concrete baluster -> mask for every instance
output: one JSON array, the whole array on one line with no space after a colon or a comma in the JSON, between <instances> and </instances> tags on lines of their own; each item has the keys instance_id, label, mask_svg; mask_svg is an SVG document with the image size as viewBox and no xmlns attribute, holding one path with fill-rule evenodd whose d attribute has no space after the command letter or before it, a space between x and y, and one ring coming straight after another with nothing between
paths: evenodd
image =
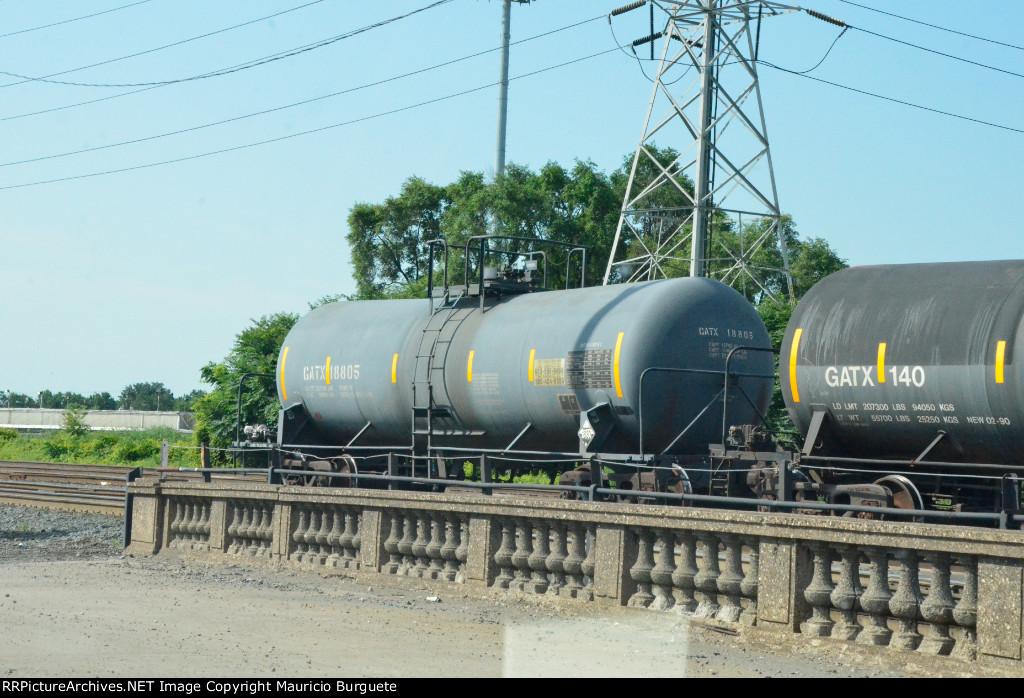
<instances>
[{"instance_id":1,"label":"concrete baluster","mask_svg":"<svg viewBox=\"0 0 1024 698\"><path fill-rule=\"evenodd\" d=\"M839 611L840 621L833 627L832 637L847 641L852 641L856 639L862 629L857 620L858 601L863 591L860 581L860 565L861 553L858 548L848 545L838 545L837 549L841 557L838 581L830 597L833 607Z\"/></svg>"},{"instance_id":2,"label":"concrete baluster","mask_svg":"<svg viewBox=\"0 0 1024 698\"><path fill-rule=\"evenodd\" d=\"M521 518L516 520L516 545L515 552L512 556L512 561L515 571L515 578L509 587L519 591L527 590L530 578L529 557L532 552L532 530L529 521Z\"/></svg>"},{"instance_id":3,"label":"concrete baluster","mask_svg":"<svg viewBox=\"0 0 1024 698\"><path fill-rule=\"evenodd\" d=\"M443 578L444 570L444 560L441 554L444 541L444 520L441 515L435 512L428 513L430 530L430 537L426 552L429 559L429 566L425 576L430 579L436 579Z\"/></svg>"},{"instance_id":4,"label":"concrete baluster","mask_svg":"<svg viewBox=\"0 0 1024 698\"><path fill-rule=\"evenodd\" d=\"M832 580L831 569L832 559L831 550L826 543L815 542L808 545L813 557L813 571L811 580L803 592L804 598L811 607L812 617L800 625L801 633L816 637L826 637L830 636L834 624L830 616L831 598L834 587Z\"/></svg>"},{"instance_id":5,"label":"concrete baluster","mask_svg":"<svg viewBox=\"0 0 1024 698\"><path fill-rule=\"evenodd\" d=\"M384 542L384 549L388 556L388 562L383 565L381 569L382 573L394 575L397 574L398 569L401 564L401 555L398 548L401 535L401 523L402 519L396 510L392 510L389 517L390 522L388 535Z\"/></svg>"},{"instance_id":6,"label":"concrete baluster","mask_svg":"<svg viewBox=\"0 0 1024 698\"><path fill-rule=\"evenodd\" d=\"M395 574L401 575L411 575L415 562L413 551L416 533L416 522L414 516L411 512L406 512L403 517L404 521L402 529L402 536L398 545L398 549L402 556L401 563Z\"/></svg>"},{"instance_id":7,"label":"concrete baluster","mask_svg":"<svg viewBox=\"0 0 1024 698\"><path fill-rule=\"evenodd\" d=\"M549 542L549 524L543 520L538 520L533 527L535 535L533 550L528 558L527 562L532 572L528 586L528 590L538 594L545 594L550 583L547 577L547 560L550 553Z\"/></svg>"},{"instance_id":8,"label":"concrete baluster","mask_svg":"<svg viewBox=\"0 0 1024 698\"><path fill-rule=\"evenodd\" d=\"M564 523L556 521L551 524L552 536L552 541L549 553L545 563L549 576L550 582L546 594L554 596L559 596L566 583L564 564L568 554L567 549L567 529Z\"/></svg>"},{"instance_id":9,"label":"concrete baluster","mask_svg":"<svg viewBox=\"0 0 1024 698\"><path fill-rule=\"evenodd\" d=\"M494 557L495 562L499 569L499 573L494 582L494 586L501 589L511 589L514 579L512 558L515 553L515 530L514 523L509 519L501 519L501 529L502 533L501 544Z\"/></svg>"},{"instance_id":10,"label":"concrete baluster","mask_svg":"<svg viewBox=\"0 0 1024 698\"><path fill-rule=\"evenodd\" d=\"M962 636L956 644L952 653L956 657L973 662L977 656L977 605L978 591L977 558L969 555L958 555L954 559L963 569L965 581L960 600L956 605L953 611L953 617L955 621L963 630Z\"/></svg>"},{"instance_id":11,"label":"concrete baluster","mask_svg":"<svg viewBox=\"0 0 1024 698\"><path fill-rule=\"evenodd\" d=\"M328 553L324 564L329 567L334 568L341 566L343 557L343 541L345 533L342 523L342 512L336 508L332 508L329 515L330 521L330 529L327 535L325 545Z\"/></svg>"},{"instance_id":12,"label":"concrete baluster","mask_svg":"<svg viewBox=\"0 0 1024 698\"><path fill-rule=\"evenodd\" d=\"M697 591L699 603L694 615L700 618L713 618L719 610L717 580L720 574L719 553L719 540L714 534L703 532L697 535L700 542L702 555L699 570L694 578L694 585Z\"/></svg>"},{"instance_id":13,"label":"concrete baluster","mask_svg":"<svg viewBox=\"0 0 1024 698\"><path fill-rule=\"evenodd\" d=\"M676 591L676 602L674 609L677 613L692 614L698 606L695 596L695 585L694 580L699 571L696 562L696 541L694 535L689 532L679 532L678 537L678 543L680 558L678 565L672 575L672 583Z\"/></svg>"},{"instance_id":14,"label":"concrete baluster","mask_svg":"<svg viewBox=\"0 0 1024 698\"><path fill-rule=\"evenodd\" d=\"M295 551L292 555L292 559L301 563L306 553L306 542L305 533L307 528L309 528L309 510L302 507L298 511L298 516L295 525L295 530L292 531L292 542L295 543Z\"/></svg>"},{"instance_id":15,"label":"concrete baluster","mask_svg":"<svg viewBox=\"0 0 1024 698\"><path fill-rule=\"evenodd\" d=\"M576 523L569 523L566 530L571 536L571 543L568 554L562 564L566 577L565 586L560 591L561 595L570 598L578 598L582 592L584 587L582 567L585 557L585 530L582 524Z\"/></svg>"},{"instance_id":16,"label":"concrete baluster","mask_svg":"<svg viewBox=\"0 0 1024 698\"><path fill-rule=\"evenodd\" d=\"M428 576L429 566L429 561L427 557L427 548L430 543L430 520L425 514L417 513L416 516L417 536L412 549L415 560L414 566L409 575L418 578L422 578Z\"/></svg>"},{"instance_id":17,"label":"concrete baluster","mask_svg":"<svg viewBox=\"0 0 1024 698\"><path fill-rule=\"evenodd\" d=\"M440 550L440 556L443 561L443 570L439 578L450 582L454 581L458 570L458 564L456 558L456 551L458 546L459 528L458 519L453 515L442 515L441 522L443 538L443 543Z\"/></svg>"},{"instance_id":18,"label":"concrete baluster","mask_svg":"<svg viewBox=\"0 0 1024 698\"><path fill-rule=\"evenodd\" d=\"M585 537L581 535L581 539L586 541L586 556L581 566L581 570L584 576L584 589L579 596L588 600L593 600L594 577L596 566L596 539L597 529L595 524L586 524L585 527L586 532Z\"/></svg>"},{"instance_id":19,"label":"concrete baluster","mask_svg":"<svg viewBox=\"0 0 1024 698\"><path fill-rule=\"evenodd\" d=\"M860 606L865 613L869 614L867 624L859 636L859 641L866 645L887 646L893 633L887 626L889 611L889 601L892 596L888 583L888 558L885 550L877 547L866 547L865 552L871 563L871 569L867 590L860 596Z\"/></svg>"},{"instance_id":20,"label":"concrete baluster","mask_svg":"<svg viewBox=\"0 0 1024 698\"><path fill-rule=\"evenodd\" d=\"M321 565L325 564L331 552L330 543L331 524L335 514L335 510L320 509L320 515L319 526L314 535L317 548L316 564Z\"/></svg>"},{"instance_id":21,"label":"concrete baluster","mask_svg":"<svg viewBox=\"0 0 1024 698\"><path fill-rule=\"evenodd\" d=\"M949 627L954 621L954 601L951 590L950 579L950 559L948 554L936 552L925 554L925 560L931 565L931 579L927 596L920 608L922 618L929 623L930 628L918 648L923 653L935 655L949 655L955 643L949 632Z\"/></svg>"},{"instance_id":22,"label":"concrete baluster","mask_svg":"<svg viewBox=\"0 0 1024 698\"><path fill-rule=\"evenodd\" d=\"M675 600L672 594L672 575L675 570L675 543L674 536L669 530L657 530L657 543L658 549L657 564L652 568L650 575L655 598L649 607L656 610L670 610L675 604Z\"/></svg>"},{"instance_id":23,"label":"concrete baluster","mask_svg":"<svg viewBox=\"0 0 1024 698\"><path fill-rule=\"evenodd\" d=\"M651 572L654 567L653 550L654 535L649 529L639 528L627 532L626 535L634 535L637 540L637 557L629 572L636 586L636 590L626 603L631 607L647 608L655 599L651 588L652 581Z\"/></svg>"},{"instance_id":24,"label":"concrete baluster","mask_svg":"<svg viewBox=\"0 0 1024 698\"><path fill-rule=\"evenodd\" d=\"M900 580L895 594L890 600L889 605L890 611L897 620L898 626L897 630L891 639L890 645L895 648L905 650L915 650L921 644L922 636L917 630L917 623L923 598L920 591L919 572L919 556L915 550L903 549L896 552L895 556L900 562Z\"/></svg>"},{"instance_id":25,"label":"concrete baluster","mask_svg":"<svg viewBox=\"0 0 1024 698\"><path fill-rule=\"evenodd\" d=\"M456 519L454 523L459 532L458 544L456 549L457 573L454 581L458 583L465 583L465 576L466 564L468 559L470 539L470 527L468 519L464 521L460 519Z\"/></svg>"},{"instance_id":26,"label":"concrete baluster","mask_svg":"<svg viewBox=\"0 0 1024 698\"><path fill-rule=\"evenodd\" d=\"M742 541L738 536L731 534L723 534L725 553L725 569L718 577L717 584L722 603L716 617L720 621L733 623L738 621L743 610L741 600L743 576L742 565Z\"/></svg>"}]
</instances>

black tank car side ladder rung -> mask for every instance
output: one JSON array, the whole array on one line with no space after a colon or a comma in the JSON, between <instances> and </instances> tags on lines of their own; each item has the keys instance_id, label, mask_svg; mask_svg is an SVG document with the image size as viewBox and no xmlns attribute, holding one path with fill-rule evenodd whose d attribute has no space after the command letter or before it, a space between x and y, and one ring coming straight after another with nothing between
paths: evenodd
<instances>
[{"instance_id":1,"label":"black tank car side ladder rung","mask_svg":"<svg viewBox=\"0 0 1024 698\"><path fill-rule=\"evenodd\" d=\"M441 340L442 332L457 312L459 302L465 294L463 290L457 296L448 299L434 311L422 331L415 361L413 388L412 443L413 455L427 455L431 448L431 437L433 430L433 414L435 408L433 394L433 372L438 368L433 365L437 347ZM435 326L435 318L447 311L441 323ZM424 392L426 396L425 404L419 401ZM428 352L424 353L425 346L429 341L430 347ZM428 340L428 335L434 335ZM444 343L450 343L450 339Z\"/></svg>"}]
</instances>

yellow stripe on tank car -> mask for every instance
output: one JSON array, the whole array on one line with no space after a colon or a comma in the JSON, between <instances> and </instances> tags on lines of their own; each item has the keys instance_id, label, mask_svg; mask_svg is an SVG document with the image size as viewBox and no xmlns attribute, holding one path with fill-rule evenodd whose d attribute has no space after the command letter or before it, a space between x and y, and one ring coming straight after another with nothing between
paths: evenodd
<instances>
[{"instance_id":1,"label":"yellow stripe on tank car","mask_svg":"<svg viewBox=\"0 0 1024 698\"><path fill-rule=\"evenodd\" d=\"M285 365L289 349L289 347L285 346L282 354L280 370L280 376L282 395L282 400L287 400L287 395L285 383Z\"/></svg>"},{"instance_id":2,"label":"yellow stripe on tank car","mask_svg":"<svg viewBox=\"0 0 1024 698\"><path fill-rule=\"evenodd\" d=\"M998 385L1004 383L1004 369L1005 359L1006 341L999 341L997 345L995 361L995 381Z\"/></svg>"},{"instance_id":3,"label":"yellow stripe on tank car","mask_svg":"<svg viewBox=\"0 0 1024 698\"><path fill-rule=\"evenodd\" d=\"M467 367L467 382L472 382L472 372L473 362L475 351L471 350L469 353Z\"/></svg>"},{"instance_id":4,"label":"yellow stripe on tank car","mask_svg":"<svg viewBox=\"0 0 1024 698\"><path fill-rule=\"evenodd\" d=\"M886 343L879 343L877 357L877 377L880 384L885 383L885 365Z\"/></svg>"},{"instance_id":5,"label":"yellow stripe on tank car","mask_svg":"<svg viewBox=\"0 0 1024 698\"><path fill-rule=\"evenodd\" d=\"M621 348L624 336L624 332L619 332L617 339L614 354L613 366L614 380L617 396L622 399L623 395L620 380L620 370L619 372Z\"/></svg>"},{"instance_id":6,"label":"yellow stripe on tank car","mask_svg":"<svg viewBox=\"0 0 1024 698\"><path fill-rule=\"evenodd\" d=\"M330 371L331 357L327 355L326 362L325 372L326 376L326 385L330 385Z\"/></svg>"},{"instance_id":7,"label":"yellow stripe on tank car","mask_svg":"<svg viewBox=\"0 0 1024 698\"><path fill-rule=\"evenodd\" d=\"M534 382L534 369L535 349L531 349L530 351L528 363L528 382Z\"/></svg>"},{"instance_id":8,"label":"yellow stripe on tank car","mask_svg":"<svg viewBox=\"0 0 1024 698\"><path fill-rule=\"evenodd\" d=\"M790 384L792 396L795 403L799 403L800 399L797 384L796 373L797 357L799 345L802 333L802 328L797 328L794 334L789 361L790 375Z\"/></svg>"},{"instance_id":9,"label":"yellow stripe on tank car","mask_svg":"<svg viewBox=\"0 0 1024 698\"><path fill-rule=\"evenodd\" d=\"M396 352L393 356L391 371L391 380L393 384L397 382L397 366L399 354Z\"/></svg>"}]
</instances>

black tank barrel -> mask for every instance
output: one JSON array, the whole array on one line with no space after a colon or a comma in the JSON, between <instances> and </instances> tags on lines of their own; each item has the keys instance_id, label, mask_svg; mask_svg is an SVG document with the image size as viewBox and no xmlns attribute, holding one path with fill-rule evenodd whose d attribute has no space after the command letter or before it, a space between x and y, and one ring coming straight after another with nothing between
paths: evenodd
<instances>
[{"instance_id":1,"label":"black tank barrel","mask_svg":"<svg viewBox=\"0 0 1024 698\"><path fill-rule=\"evenodd\" d=\"M915 459L942 434L925 460L1019 464L1024 462L1024 413L1020 362L1014 362L1015 349L1024 337L1024 260L854 267L833 274L815 285L797 305L783 341L780 368L783 396L796 426L806 436L816 410L825 414L821 438L825 454L898 459Z\"/></svg>"},{"instance_id":2,"label":"black tank barrel","mask_svg":"<svg viewBox=\"0 0 1024 698\"><path fill-rule=\"evenodd\" d=\"M301 319L286 338L278 362L278 395L284 409L303 404L319 443L344 445L369 423L355 444L363 446L408 444L416 424L413 407L432 401L433 446L503 448L515 441L516 450L579 452L582 412L599 407L615 422L600 448L601 452L637 453L640 431L640 380L647 368L685 369L689 372L649 371L643 381L644 450L651 454L665 448L711 402L710 408L672 449L672 453L706 453L708 444L721 442L722 407L714 401L723 385L722 372L728 352L738 346L771 347L764 324L752 306L731 288L710 279L689 278L518 295L480 308L479 298L466 298L454 308L428 314L426 300L338 302L317 309ZM763 352L737 351L729 370L743 375L729 389L729 423L756 423L769 404L773 382L773 355Z\"/></svg>"}]
</instances>

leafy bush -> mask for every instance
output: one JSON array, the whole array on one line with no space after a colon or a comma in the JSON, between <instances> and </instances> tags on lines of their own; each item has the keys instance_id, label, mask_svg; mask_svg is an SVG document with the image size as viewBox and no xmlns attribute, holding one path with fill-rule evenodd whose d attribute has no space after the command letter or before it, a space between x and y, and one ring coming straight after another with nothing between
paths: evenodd
<instances>
[{"instance_id":1,"label":"leafy bush","mask_svg":"<svg viewBox=\"0 0 1024 698\"><path fill-rule=\"evenodd\" d=\"M8 428L0 428L0 443L2 443L13 440L17 439L19 437L19 433L16 430Z\"/></svg>"},{"instance_id":2,"label":"leafy bush","mask_svg":"<svg viewBox=\"0 0 1024 698\"><path fill-rule=\"evenodd\" d=\"M62 431L68 436L72 438L77 439L82 437L89 433L90 429L85 423L85 416L86 410L82 407L69 407L64 414Z\"/></svg>"}]
</instances>

